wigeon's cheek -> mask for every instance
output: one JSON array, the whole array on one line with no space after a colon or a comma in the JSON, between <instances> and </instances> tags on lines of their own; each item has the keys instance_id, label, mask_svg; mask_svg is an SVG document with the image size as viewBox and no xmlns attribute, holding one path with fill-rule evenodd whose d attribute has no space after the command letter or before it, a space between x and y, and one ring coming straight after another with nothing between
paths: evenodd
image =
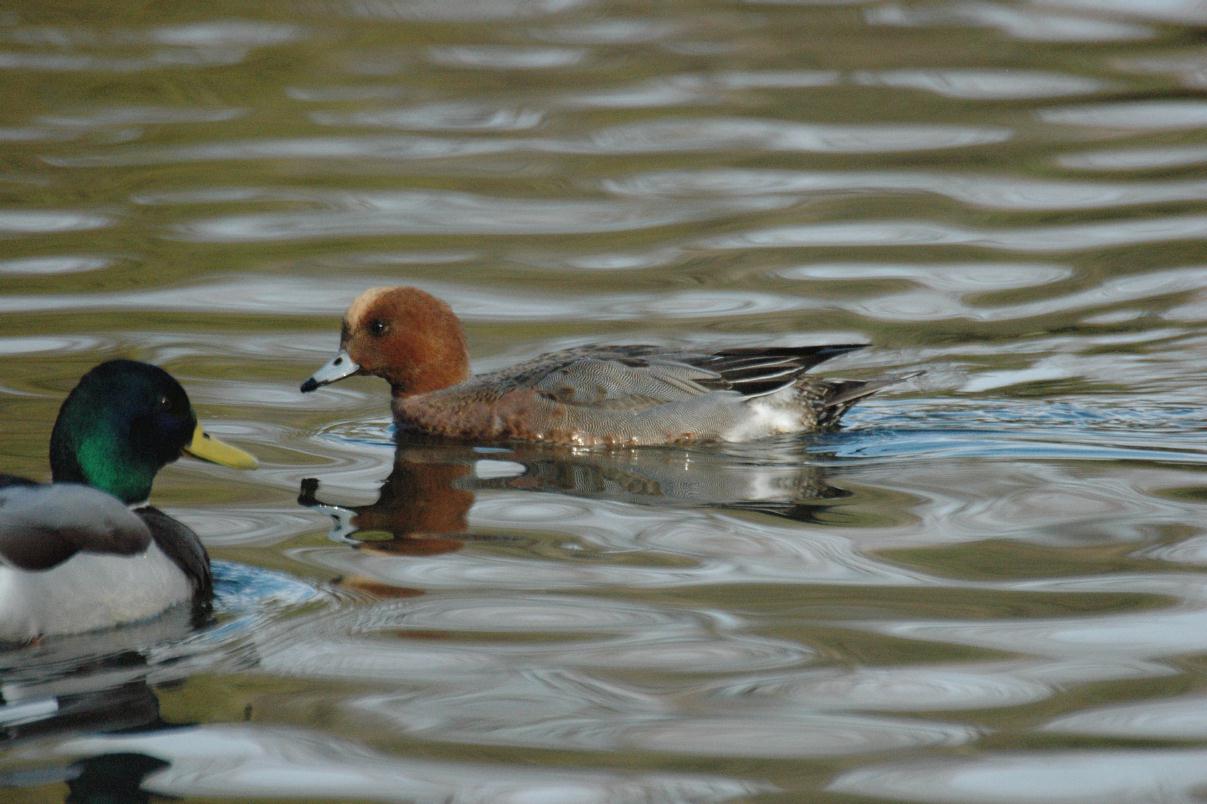
<instances>
[{"instance_id":1,"label":"wigeon's cheek","mask_svg":"<svg viewBox=\"0 0 1207 804\"><path fill-rule=\"evenodd\" d=\"M352 338L348 343L347 351L349 355L359 364L363 366L367 361L371 362L373 357L373 350L365 347L368 345L360 338Z\"/></svg>"},{"instance_id":2,"label":"wigeon's cheek","mask_svg":"<svg viewBox=\"0 0 1207 804\"><path fill-rule=\"evenodd\" d=\"M375 371L383 365L382 357L378 349L362 349L358 353L357 361L365 371Z\"/></svg>"}]
</instances>

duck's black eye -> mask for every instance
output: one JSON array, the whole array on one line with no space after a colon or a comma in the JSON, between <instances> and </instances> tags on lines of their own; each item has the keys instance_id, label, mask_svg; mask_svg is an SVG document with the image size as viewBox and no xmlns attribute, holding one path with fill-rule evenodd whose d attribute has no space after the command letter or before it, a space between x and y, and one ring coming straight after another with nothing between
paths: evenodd
<instances>
[{"instance_id":1,"label":"duck's black eye","mask_svg":"<svg viewBox=\"0 0 1207 804\"><path fill-rule=\"evenodd\" d=\"M182 415L188 408L188 402L170 394L161 394L156 401L156 406L159 411L174 416Z\"/></svg>"},{"instance_id":2,"label":"duck's black eye","mask_svg":"<svg viewBox=\"0 0 1207 804\"><path fill-rule=\"evenodd\" d=\"M375 337L380 337L384 335L388 328L388 325L386 321L381 319L374 319L369 325L369 332Z\"/></svg>"}]
</instances>

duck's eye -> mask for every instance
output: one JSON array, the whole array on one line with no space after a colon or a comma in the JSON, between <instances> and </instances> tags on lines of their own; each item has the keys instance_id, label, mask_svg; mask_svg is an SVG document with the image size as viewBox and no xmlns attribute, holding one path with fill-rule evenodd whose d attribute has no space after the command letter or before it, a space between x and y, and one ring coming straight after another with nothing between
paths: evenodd
<instances>
[{"instance_id":1,"label":"duck's eye","mask_svg":"<svg viewBox=\"0 0 1207 804\"><path fill-rule=\"evenodd\" d=\"M159 397L158 403L158 407L162 410L170 410L172 406L171 400L165 395Z\"/></svg>"},{"instance_id":2,"label":"duck's eye","mask_svg":"<svg viewBox=\"0 0 1207 804\"><path fill-rule=\"evenodd\" d=\"M387 322L381 319L377 319L370 322L369 329L370 333L375 337L380 337L385 334L388 328Z\"/></svg>"}]
</instances>

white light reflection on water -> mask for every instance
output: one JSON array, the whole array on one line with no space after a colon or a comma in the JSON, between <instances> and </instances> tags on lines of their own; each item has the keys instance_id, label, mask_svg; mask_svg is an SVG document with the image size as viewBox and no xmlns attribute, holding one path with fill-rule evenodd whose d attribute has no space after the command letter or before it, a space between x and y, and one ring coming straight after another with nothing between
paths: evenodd
<instances>
[{"instance_id":1,"label":"white light reflection on water","mask_svg":"<svg viewBox=\"0 0 1207 804\"><path fill-rule=\"evenodd\" d=\"M306 212L242 215L199 221L183 226L178 234L186 240L233 243L241 242L415 234L439 234L447 231L451 220L457 221L457 229L464 234L530 234L601 233L638 230L702 220L734 213L761 211L786 206L787 202L773 198L731 199L678 204L674 208L645 203L498 200L464 193L413 192L405 193L335 193L319 200L328 208Z\"/></svg>"},{"instance_id":2,"label":"white light reflection on water","mask_svg":"<svg viewBox=\"0 0 1207 804\"><path fill-rule=\"evenodd\" d=\"M812 224L744 232L740 235L706 239L699 244L703 248L730 249L813 247L826 248L849 247L888 247L972 246L996 250L1025 252L1074 252L1096 250L1115 246L1138 245L1176 240L1198 240L1207 225L1207 215L1182 215L1172 217L1139 219L1129 221L981 230L927 221L905 220L886 220L873 222Z\"/></svg>"},{"instance_id":3,"label":"white light reflection on water","mask_svg":"<svg viewBox=\"0 0 1207 804\"><path fill-rule=\"evenodd\" d=\"M144 788L160 795L243 798L267 796L393 801L398 800L452 800L472 802L524 802L538 800L605 802L637 800L725 800L772 789L766 785L729 780L715 775L539 769L522 770L478 762L445 762L391 757L351 742L331 739L329 735L297 729L245 726L203 726L155 733L76 738L60 747L59 755L134 754L156 758L169 766L148 774Z\"/></svg>"},{"instance_id":4,"label":"white light reflection on water","mask_svg":"<svg viewBox=\"0 0 1207 804\"><path fill-rule=\"evenodd\" d=\"M898 801L979 802L1013 802L1017 801L1080 802L1160 800L1191 800L1207 780L1207 752L1185 748L1133 750L1107 748L1095 751L1075 750L986 754L983 758L938 760L874 766L844 773L829 787L830 791Z\"/></svg>"},{"instance_id":5,"label":"white light reflection on water","mask_svg":"<svg viewBox=\"0 0 1207 804\"><path fill-rule=\"evenodd\" d=\"M1147 26L1117 21L1098 16L1083 16L1070 13L1055 13L1030 6L1015 6L992 2L964 2L926 3L908 6L892 3L872 7L867 12L867 19L874 24L907 27L988 27L996 29L1013 38L1043 42L1098 42L1148 39L1156 36L1156 30Z\"/></svg>"},{"instance_id":6,"label":"white light reflection on water","mask_svg":"<svg viewBox=\"0 0 1207 804\"><path fill-rule=\"evenodd\" d=\"M1195 180L1115 183L1103 182L1033 181L1001 176L955 174L951 175L910 172L863 173L856 171L833 173L811 173L763 170L715 170L691 172L659 172L606 183L605 188L624 196L694 198L703 195L726 197L745 197L779 193L808 195L841 192L873 192L887 194L898 192L930 193L946 197L972 207L1013 210L1060 210L1104 208L1207 199L1207 182Z\"/></svg>"}]
</instances>

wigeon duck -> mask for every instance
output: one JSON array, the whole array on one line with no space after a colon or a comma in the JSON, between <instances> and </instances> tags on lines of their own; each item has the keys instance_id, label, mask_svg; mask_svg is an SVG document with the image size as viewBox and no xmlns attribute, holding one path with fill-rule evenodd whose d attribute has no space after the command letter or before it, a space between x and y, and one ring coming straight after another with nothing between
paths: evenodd
<instances>
[{"instance_id":1,"label":"wigeon duck","mask_svg":"<svg viewBox=\"0 0 1207 804\"><path fill-rule=\"evenodd\" d=\"M146 500L157 472L185 452L208 461L238 468L254 468L256 458L207 434L200 426L184 389L165 370L130 360L113 360L96 366L85 375L63 403L53 429L50 446L52 484L42 484L22 477L0 474L0 642L24 643L46 636L78 633L146 619L188 600L209 601L212 580L208 555L195 532L152 506L127 507Z\"/></svg>"},{"instance_id":2,"label":"wigeon duck","mask_svg":"<svg viewBox=\"0 0 1207 804\"><path fill-rule=\"evenodd\" d=\"M823 380L803 375L810 367L865 346L860 344L683 351L648 345L589 346L548 353L510 368L471 377L465 337L460 322L447 304L416 287L369 288L352 303L343 319L339 352L300 386L303 393L360 373L382 377L391 384L393 416L400 431L477 442L519 441L588 446L638 446L752 440L777 434L813 432L831 428L854 403L903 377L864 381Z\"/></svg>"}]
</instances>

